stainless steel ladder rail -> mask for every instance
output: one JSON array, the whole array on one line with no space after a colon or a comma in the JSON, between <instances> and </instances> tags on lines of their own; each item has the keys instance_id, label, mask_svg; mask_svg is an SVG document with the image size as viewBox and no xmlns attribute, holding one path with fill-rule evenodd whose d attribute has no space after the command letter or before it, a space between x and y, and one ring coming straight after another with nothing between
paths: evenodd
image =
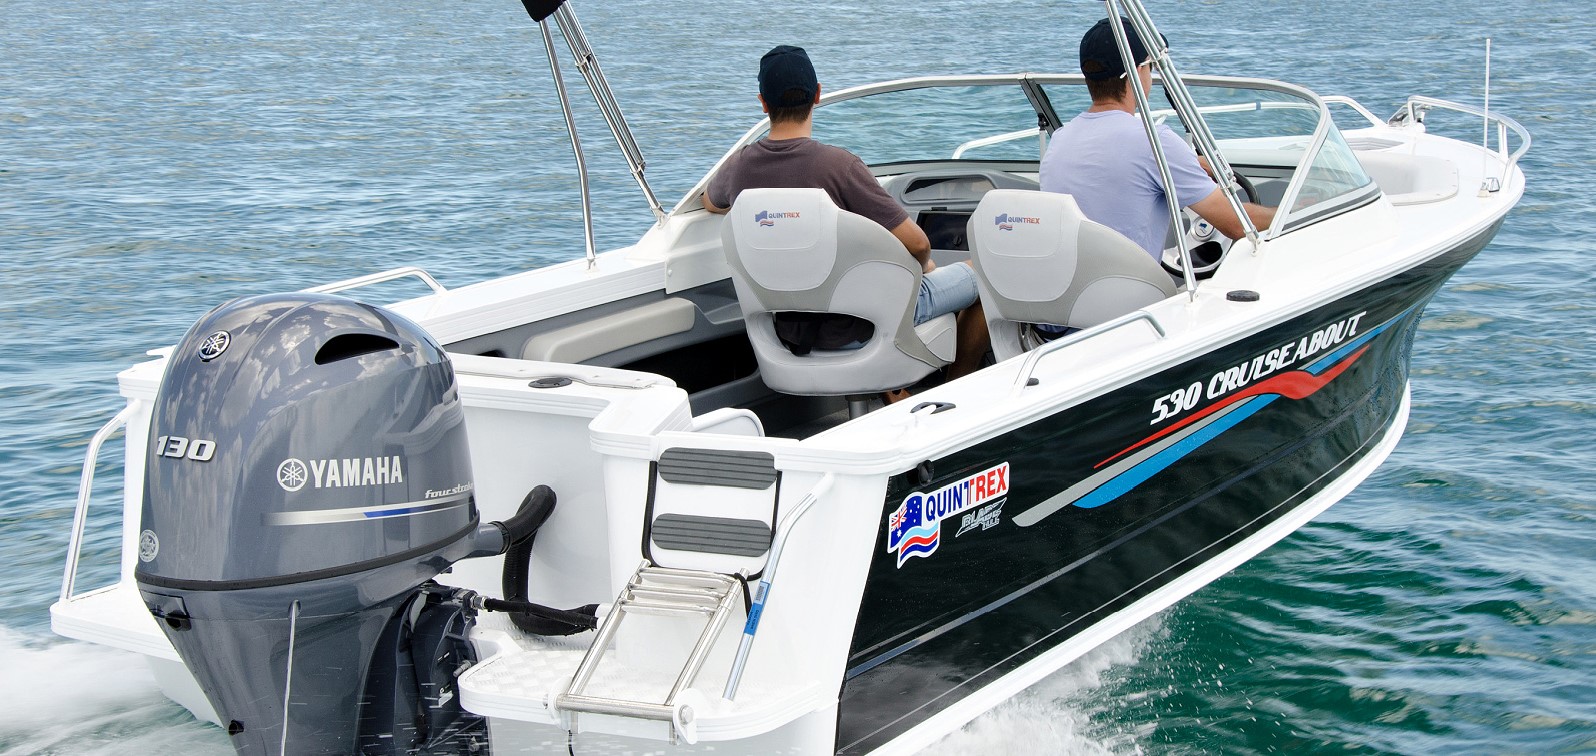
<instances>
[{"instance_id":1,"label":"stainless steel ladder rail","mask_svg":"<svg viewBox=\"0 0 1596 756\"><path fill-rule=\"evenodd\" d=\"M673 738L681 726L692 721L693 713L689 707L678 707L677 697L695 681L737 600L739 582L733 578L715 573L657 567L644 560L633 574L599 625L595 639L579 665L564 693L555 695L554 707L562 712L606 714L673 723ZM701 615L706 617L705 626L663 702L657 703L589 695L586 689L612 643L625 615L631 613L664 615Z\"/></svg>"}]
</instances>

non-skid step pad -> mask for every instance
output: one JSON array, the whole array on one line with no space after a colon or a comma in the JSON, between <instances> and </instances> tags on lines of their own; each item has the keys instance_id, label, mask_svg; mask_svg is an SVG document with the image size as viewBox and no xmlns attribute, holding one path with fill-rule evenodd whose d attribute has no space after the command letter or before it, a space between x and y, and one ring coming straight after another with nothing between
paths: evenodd
<instances>
[{"instance_id":1,"label":"non-skid step pad","mask_svg":"<svg viewBox=\"0 0 1596 756\"><path fill-rule=\"evenodd\" d=\"M670 483L745 488L760 490L770 487L778 476L771 453L710 449L686 448L670 448L662 453L658 463L658 475Z\"/></svg>"},{"instance_id":2,"label":"non-skid step pad","mask_svg":"<svg viewBox=\"0 0 1596 756\"><path fill-rule=\"evenodd\" d=\"M652 539L659 547L673 550L725 554L736 556L758 556L768 551L772 538L772 531L766 523L756 520L677 514L661 515L654 520L650 531Z\"/></svg>"}]
</instances>

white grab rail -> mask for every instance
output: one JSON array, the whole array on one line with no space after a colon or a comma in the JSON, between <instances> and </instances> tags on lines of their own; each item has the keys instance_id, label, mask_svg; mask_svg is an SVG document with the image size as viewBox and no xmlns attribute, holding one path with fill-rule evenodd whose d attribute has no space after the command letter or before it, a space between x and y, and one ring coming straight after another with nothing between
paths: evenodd
<instances>
[{"instance_id":1,"label":"white grab rail","mask_svg":"<svg viewBox=\"0 0 1596 756\"><path fill-rule=\"evenodd\" d=\"M124 426L138 403L130 402L91 438L85 456L85 461L80 479L79 493L75 511L60 595L60 602L69 602L73 597L82 541L100 448L109 437Z\"/></svg>"}]
</instances>

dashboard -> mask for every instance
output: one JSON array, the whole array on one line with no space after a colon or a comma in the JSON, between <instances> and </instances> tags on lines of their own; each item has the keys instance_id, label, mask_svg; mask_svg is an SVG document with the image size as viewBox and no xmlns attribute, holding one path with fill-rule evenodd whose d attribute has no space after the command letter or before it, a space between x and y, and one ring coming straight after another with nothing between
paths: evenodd
<instances>
[{"instance_id":1,"label":"dashboard","mask_svg":"<svg viewBox=\"0 0 1596 756\"><path fill-rule=\"evenodd\" d=\"M1035 162L1020 162L971 166L965 161L961 163L948 162L912 165L900 164L874 167L887 192L904 207L929 238L933 251L969 252L966 230L968 220L982 197L993 189L1039 190ZM892 175L882 175L890 169Z\"/></svg>"}]
</instances>

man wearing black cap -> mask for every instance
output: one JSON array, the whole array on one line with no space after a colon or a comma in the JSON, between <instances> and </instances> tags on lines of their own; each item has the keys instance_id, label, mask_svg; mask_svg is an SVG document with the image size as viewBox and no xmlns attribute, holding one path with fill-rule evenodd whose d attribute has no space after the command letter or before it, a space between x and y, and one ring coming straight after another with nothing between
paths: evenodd
<instances>
[{"instance_id":1,"label":"man wearing black cap","mask_svg":"<svg viewBox=\"0 0 1596 756\"><path fill-rule=\"evenodd\" d=\"M820 86L810 59L802 48L779 44L762 57L759 74L759 99L772 124L767 137L747 146L726 161L711 180L701 200L707 211L725 214L743 188L817 188L825 190L839 208L872 219L893 233L924 269L915 316L916 325L951 312L958 312L958 350L947 376L954 379L978 369L990 342L978 301L975 275L967 262L939 267L932 261L928 236L883 188L860 159L847 150L811 139L813 107L819 102ZM858 341L845 324L823 328L822 342L807 346L831 349L857 347Z\"/></svg>"},{"instance_id":2,"label":"man wearing black cap","mask_svg":"<svg viewBox=\"0 0 1596 756\"><path fill-rule=\"evenodd\" d=\"M1136 100L1108 19L1098 22L1081 38L1080 63L1093 104L1090 108L1059 128L1053 135L1040 166L1041 190L1071 194L1086 217L1113 228L1143 247L1155 260L1160 258L1170 218L1162 178L1144 128L1136 113ZM1220 232L1235 240L1244 234L1243 225L1190 147L1166 125L1157 128L1180 204L1212 223ZM1152 78L1149 51L1128 20L1122 18L1133 60L1142 61L1135 69L1145 91L1151 92ZM1256 228L1266 228L1273 219L1275 209L1248 203L1243 205Z\"/></svg>"}]
</instances>

